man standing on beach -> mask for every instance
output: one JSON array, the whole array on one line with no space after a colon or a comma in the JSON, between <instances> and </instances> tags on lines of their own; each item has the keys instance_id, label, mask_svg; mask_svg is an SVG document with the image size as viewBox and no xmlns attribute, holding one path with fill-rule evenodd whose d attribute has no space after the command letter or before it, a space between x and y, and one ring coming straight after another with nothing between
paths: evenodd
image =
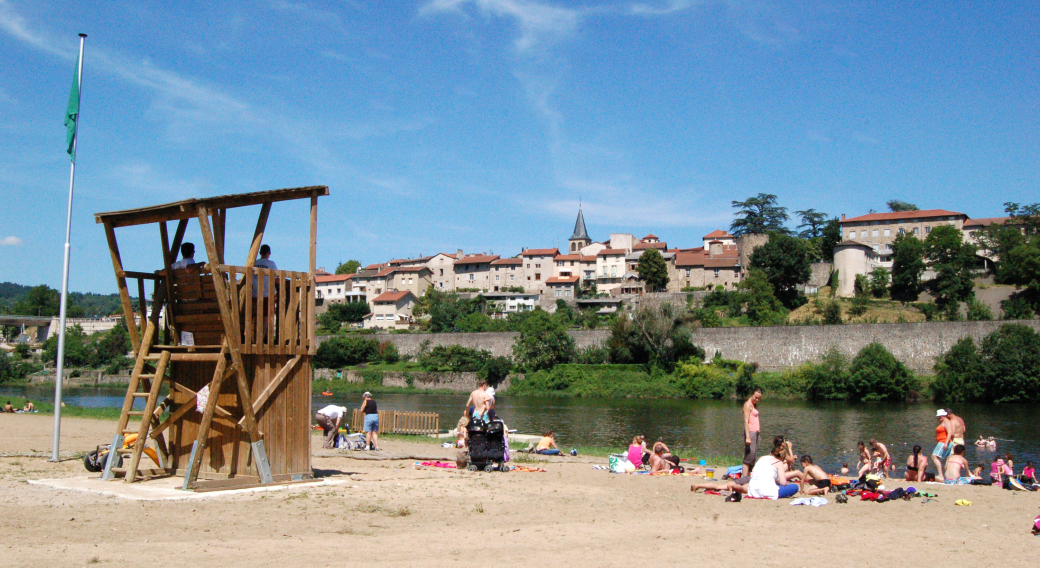
<instances>
[{"instance_id":1,"label":"man standing on beach","mask_svg":"<svg viewBox=\"0 0 1040 568\"><path fill-rule=\"evenodd\" d=\"M477 388L470 394L465 407L467 414L472 408L471 418L475 420L477 419L488 422L488 406L489 398L486 392L488 385L487 380L481 380L478 384Z\"/></svg>"},{"instance_id":2,"label":"man standing on beach","mask_svg":"<svg viewBox=\"0 0 1040 568\"><path fill-rule=\"evenodd\" d=\"M965 442L966 426L964 420L960 417L954 414L950 409L947 408L943 410L947 413L947 416L951 423L953 439L952 443L954 446L959 444L964 446Z\"/></svg>"},{"instance_id":3,"label":"man standing on beach","mask_svg":"<svg viewBox=\"0 0 1040 568\"><path fill-rule=\"evenodd\" d=\"M763 393L761 388L756 388L749 399L744 403L743 408L744 454L742 465L742 473L744 477L748 475L756 460L760 429L759 412L757 408L758 402L762 399Z\"/></svg>"}]
</instances>

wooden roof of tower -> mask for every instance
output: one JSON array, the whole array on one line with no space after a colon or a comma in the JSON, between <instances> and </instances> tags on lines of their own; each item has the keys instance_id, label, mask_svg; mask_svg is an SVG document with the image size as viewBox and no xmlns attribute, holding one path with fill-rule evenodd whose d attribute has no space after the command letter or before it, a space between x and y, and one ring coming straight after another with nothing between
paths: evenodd
<instances>
[{"instance_id":1,"label":"wooden roof of tower","mask_svg":"<svg viewBox=\"0 0 1040 568\"><path fill-rule=\"evenodd\" d=\"M96 223L107 223L114 227L121 227L165 221L196 218L201 207L210 210L235 208L304 198L314 196L329 196L328 186L306 186L308 187L291 188L203 198L195 198L158 205L126 210L95 214Z\"/></svg>"},{"instance_id":2,"label":"wooden roof of tower","mask_svg":"<svg viewBox=\"0 0 1040 568\"><path fill-rule=\"evenodd\" d=\"M184 489L208 489L298 481L314 477L310 465L310 436L311 356L316 352L315 305L317 218L317 197L329 195L328 186L311 186L186 200L127 210L95 214L96 222L104 225L135 362L112 447L121 449L108 455L126 455L130 465L121 469L109 458L102 479L111 479L121 472L128 483L143 476L184 474ZM309 259L307 272L255 266L273 202L309 199ZM160 262L151 261L150 271L126 271L117 242L115 228L157 223ZM262 205L246 258L237 266L225 260L225 227L229 209ZM197 221L208 261L174 269L173 264L190 220ZM169 384L169 416L161 422L153 414L163 384ZM148 443L156 447L150 455L160 469L138 468ZM126 280L136 280L137 304L136 308ZM125 435L138 434L131 448L122 449ZM152 282L151 311L147 309L146 283ZM172 243L167 222L177 221ZM145 398L144 409L134 410L134 401ZM210 394L204 405L200 403L207 388ZM141 422L128 429L130 419Z\"/></svg>"}]
</instances>

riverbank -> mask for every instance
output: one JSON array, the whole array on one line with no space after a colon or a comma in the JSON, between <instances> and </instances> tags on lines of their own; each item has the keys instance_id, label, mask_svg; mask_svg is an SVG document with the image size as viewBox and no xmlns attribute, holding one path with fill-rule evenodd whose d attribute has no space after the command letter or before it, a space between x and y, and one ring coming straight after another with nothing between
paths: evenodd
<instances>
[{"instance_id":1,"label":"riverbank","mask_svg":"<svg viewBox=\"0 0 1040 568\"><path fill-rule=\"evenodd\" d=\"M936 500L879 504L857 501L820 507L790 507L790 501L725 503L721 497L689 493L690 482L701 478L675 476L615 475L591 468L603 458L534 458L545 473L484 474L432 468L415 469L414 460L371 461L321 449L317 436L311 436L314 473L336 485L250 494L218 495L198 500L165 502L158 506L105 496L25 484L28 479L82 477L87 475L78 459L51 464L44 458L0 457L0 490L5 496L6 511L0 522L5 538L4 562L9 566L123 564L138 560L144 551L194 551L189 554L163 554L163 563L172 567L328 564L332 558L363 566L557 566L561 564L615 566L630 563L632 546L651 545L655 556L715 566L830 566L859 554L849 534L866 526L872 541L896 544L870 549L869 565L902 563L907 550L935 551L972 566L999 559L1008 566L1032 565L1037 540L1028 530L1040 502L1038 495L984 487L927 485L923 490L940 494ZM49 448L51 420L44 416L0 415L0 453ZM83 452L111 435L109 422L71 418L63 426L63 448ZM425 455L451 460L452 450L388 438L384 443L387 453ZM972 500L970 508L953 505L961 498Z\"/></svg>"}]
</instances>

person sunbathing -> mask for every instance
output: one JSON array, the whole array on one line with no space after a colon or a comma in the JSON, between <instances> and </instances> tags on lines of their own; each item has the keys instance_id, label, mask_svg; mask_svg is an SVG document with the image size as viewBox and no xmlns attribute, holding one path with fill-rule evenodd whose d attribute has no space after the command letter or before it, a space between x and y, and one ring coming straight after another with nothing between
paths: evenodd
<instances>
[{"instance_id":1,"label":"person sunbathing","mask_svg":"<svg viewBox=\"0 0 1040 568\"><path fill-rule=\"evenodd\" d=\"M650 451L646 446L645 436L641 435L637 435L633 439L627 451L627 460L637 468L641 468L649 462L649 457Z\"/></svg>"},{"instance_id":2,"label":"person sunbathing","mask_svg":"<svg viewBox=\"0 0 1040 568\"><path fill-rule=\"evenodd\" d=\"M546 455L560 455L561 452L556 443L554 433L550 430L544 433L536 449L536 453Z\"/></svg>"},{"instance_id":3,"label":"person sunbathing","mask_svg":"<svg viewBox=\"0 0 1040 568\"><path fill-rule=\"evenodd\" d=\"M811 455L803 455L800 460L803 470L800 486L800 492L810 495L817 495L829 493L832 483L827 473L821 468L813 463ZM806 483L810 483L810 488L806 490Z\"/></svg>"},{"instance_id":4,"label":"person sunbathing","mask_svg":"<svg viewBox=\"0 0 1040 568\"><path fill-rule=\"evenodd\" d=\"M905 480L910 481L922 482L926 481L926 477L927 460L920 457L922 449L920 445L913 446L913 454L907 458Z\"/></svg>"},{"instance_id":5,"label":"person sunbathing","mask_svg":"<svg viewBox=\"0 0 1040 568\"><path fill-rule=\"evenodd\" d=\"M1035 474L1035 469L1032 461L1027 461L1022 473L1019 477L1019 480L1024 483L1034 484L1038 484Z\"/></svg>"},{"instance_id":6,"label":"person sunbathing","mask_svg":"<svg viewBox=\"0 0 1040 568\"><path fill-rule=\"evenodd\" d=\"M651 455L649 464L651 468L650 473L656 473L664 471L669 471L677 467L678 458L667 452L667 446L662 442L657 442L654 446L653 454Z\"/></svg>"},{"instance_id":7,"label":"person sunbathing","mask_svg":"<svg viewBox=\"0 0 1040 568\"><path fill-rule=\"evenodd\" d=\"M981 468L977 468L976 472L971 472L969 464L964 456L965 448L963 444L957 444L953 449L953 454L947 459L945 475L945 483L960 485L970 484L975 480L981 480L980 474Z\"/></svg>"}]
</instances>

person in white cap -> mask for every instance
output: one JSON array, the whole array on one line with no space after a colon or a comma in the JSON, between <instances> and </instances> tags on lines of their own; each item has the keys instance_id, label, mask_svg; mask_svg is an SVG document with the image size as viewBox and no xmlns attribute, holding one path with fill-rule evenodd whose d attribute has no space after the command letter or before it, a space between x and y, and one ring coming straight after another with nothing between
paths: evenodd
<instances>
[{"instance_id":1,"label":"person in white cap","mask_svg":"<svg viewBox=\"0 0 1040 568\"><path fill-rule=\"evenodd\" d=\"M953 425L949 418L948 413L943 409L938 409L936 413L936 417L939 421L936 431L936 437L937 443L932 453L932 459L937 471L937 481L944 481L943 472L945 471L941 460L946 459L950 456L953 445Z\"/></svg>"},{"instance_id":2,"label":"person in white cap","mask_svg":"<svg viewBox=\"0 0 1040 568\"><path fill-rule=\"evenodd\" d=\"M318 425L322 428L324 436L323 445L323 449L334 449L336 438L340 426L347 410L345 406L329 405L317 411L315 418Z\"/></svg>"},{"instance_id":3,"label":"person in white cap","mask_svg":"<svg viewBox=\"0 0 1040 568\"><path fill-rule=\"evenodd\" d=\"M486 404L488 416L488 420L493 420L496 418L494 409L495 409L496 398L495 397L495 389L489 386L485 392L487 396L487 400Z\"/></svg>"}]
</instances>

